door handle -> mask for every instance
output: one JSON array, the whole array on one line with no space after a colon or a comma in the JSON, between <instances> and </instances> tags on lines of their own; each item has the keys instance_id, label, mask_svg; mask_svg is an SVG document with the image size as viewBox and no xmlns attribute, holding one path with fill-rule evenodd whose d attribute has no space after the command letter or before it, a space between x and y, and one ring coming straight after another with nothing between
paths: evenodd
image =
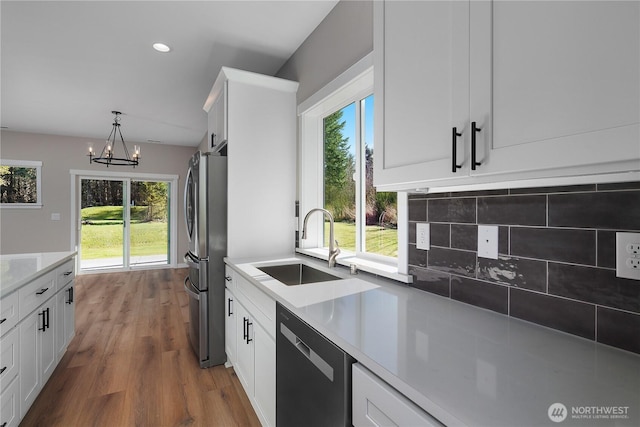
<instances>
[{"instance_id":1,"label":"door handle","mask_svg":"<svg viewBox=\"0 0 640 427\"><path fill-rule=\"evenodd\" d=\"M199 294L192 290L193 285L191 284L189 276L187 276L184 281L184 288L188 295L199 301L201 299L200 298ZM189 284L186 283L189 282Z\"/></svg>"},{"instance_id":2,"label":"door handle","mask_svg":"<svg viewBox=\"0 0 640 427\"><path fill-rule=\"evenodd\" d=\"M68 304L72 304L74 301L74 294L73 287L70 287L68 290L68 300L65 302Z\"/></svg>"},{"instance_id":3,"label":"door handle","mask_svg":"<svg viewBox=\"0 0 640 427\"><path fill-rule=\"evenodd\" d=\"M42 288L40 291L36 292L36 295L41 295L45 293L49 288Z\"/></svg>"},{"instance_id":4,"label":"door handle","mask_svg":"<svg viewBox=\"0 0 640 427\"><path fill-rule=\"evenodd\" d=\"M472 170L476 170L476 166L479 166L483 163L477 162L476 153L477 146L476 145L476 133L481 131L483 129L478 127L477 128L477 124L474 120L471 125L471 167Z\"/></svg>"},{"instance_id":5,"label":"door handle","mask_svg":"<svg viewBox=\"0 0 640 427\"><path fill-rule=\"evenodd\" d=\"M72 274L74 272L72 271L68 271L62 274L65 276L68 276Z\"/></svg>"},{"instance_id":6,"label":"door handle","mask_svg":"<svg viewBox=\"0 0 640 427\"><path fill-rule=\"evenodd\" d=\"M459 170L462 166L457 164L457 137L462 136L462 133L458 133L457 131L457 127L453 127L452 130L452 173L456 173L458 168Z\"/></svg>"},{"instance_id":7,"label":"door handle","mask_svg":"<svg viewBox=\"0 0 640 427\"><path fill-rule=\"evenodd\" d=\"M232 304L233 300L232 298L228 298L228 317L229 317L233 314L232 309Z\"/></svg>"},{"instance_id":8,"label":"door handle","mask_svg":"<svg viewBox=\"0 0 640 427\"><path fill-rule=\"evenodd\" d=\"M4 368L3 366L0 370L0 375L7 369L6 365Z\"/></svg>"},{"instance_id":9,"label":"door handle","mask_svg":"<svg viewBox=\"0 0 640 427\"><path fill-rule=\"evenodd\" d=\"M334 371L333 367L314 351L283 323L280 323L280 333L304 356L321 372L333 383L334 378Z\"/></svg>"}]
</instances>

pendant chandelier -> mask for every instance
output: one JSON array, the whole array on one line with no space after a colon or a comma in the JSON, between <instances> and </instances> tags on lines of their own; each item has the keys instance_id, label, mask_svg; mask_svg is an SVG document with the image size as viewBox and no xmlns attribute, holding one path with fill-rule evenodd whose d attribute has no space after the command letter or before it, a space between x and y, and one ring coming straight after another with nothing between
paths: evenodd
<instances>
[{"instance_id":1,"label":"pendant chandelier","mask_svg":"<svg viewBox=\"0 0 640 427\"><path fill-rule=\"evenodd\" d=\"M114 120L111 132L107 139L104 147L98 156L93 150L93 145L89 142L88 153L90 164L94 162L107 165L108 168L110 165L121 166L133 166L134 168L139 164L140 156L140 146L134 145L133 156L130 155L122 135L120 128L120 116L122 113L118 111L111 111L114 116ZM118 158L116 155L116 137L118 134L122 148L123 153Z\"/></svg>"}]
</instances>

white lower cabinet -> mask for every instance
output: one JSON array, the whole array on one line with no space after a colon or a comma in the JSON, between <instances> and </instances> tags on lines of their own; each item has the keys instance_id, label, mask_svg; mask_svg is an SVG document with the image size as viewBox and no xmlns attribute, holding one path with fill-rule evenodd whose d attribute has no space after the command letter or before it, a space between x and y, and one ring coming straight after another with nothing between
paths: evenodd
<instances>
[{"instance_id":1,"label":"white lower cabinet","mask_svg":"<svg viewBox=\"0 0 640 427\"><path fill-rule=\"evenodd\" d=\"M415 426L438 427L443 425L392 387L356 362L352 369L352 421L354 427L401 426Z\"/></svg>"},{"instance_id":2,"label":"white lower cabinet","mask_svg":"<svg viewBox=\"0 0 640 427\"><path fill-rule=\"evenodd\" d=\"M268 425L275 426L276 414L276 346L275 342L261 325L257 323L253 325L254 327L254 344L255 356L254 360L255 372L254 397L259 410L267 421Z\"/></svg>"},{"instance_id":3,"label":"white lower cabinet","mask_svg":"<svg viewBox=\"0 0 640 427\"><path fill-rule=\"evenodd\" d=\"M69 260L56 270L41 275L14 292L0 298L0 339L0 427L17 426L25 415L56 368L75 332L74 274L73 260Z\"/></svg>"},{"instance_id":4,"label":"white lower cabinet","mask_svg":"<svg viewBox=\"0 0 640 427\"><path fill-rule=\"evenodd\" d=\"M74 288L74 282L72 281L65 286L62 291L58 292L57 297L55 332L56 338L56 357L59 362L66 350L68 345L75 333L75 311Z\"/></svg>"},{"instance_id":5,"label":"white lower cabinet","mask_svg":"<svg viewBox=\"0 0 640 427\"><path fill-rule=\"evenodd\" d=\"M52 298L32 313L20 323L20 352L21 356L20 365L21 397L22 416L24 416L57 365L54 326L56 300Z\"/></svg>"},{"instance_id":6,"label":"white lower cabinet","mask_svg":"<svg viewBox=\"0 0 640 427\"><path fill-rule=\"evenodd\" d=\"M19 373L20 352L19 351L19 337L17 329L14 329L5 336L0 339L0 390L4 390Z\"/></svg>"},{"instance_id":7,"label":"white lower cabinet","mask_svg":"<svg viewBox=\"0 0 640 427\"><path fill-rule=\"evenodd\" d=\"M237 342L236 331L236 322L237 322L235 297L233 293L229 288L225 288L225 350L229 364L235 365L236 361Z\"/></svg>"},{"instance_id":8,"label":"white lower cabinet","mask_svg":"<svg viewBox=\"0 0 640 427\"><path fill-rule=\"evenodd\" d=\"M253 341L253 323L249 314L245 308L240 302L235 305L236 311L236 332L237 350L235 370L248 396L251 398L254 393L254 378L255 374L254 365L254 359L255 353Z\"/></svg>"},{"instance_id":9,"label":"white lower cabinet","mask_svg":"<svg viewBox=\"0 0 640 427\"><path fill-rule=\"evenodd\" d=\"M226 336L225 343L228 359L233 365L236 373L261 423L266 426L275 426L276 421L275 382L275 359L276 355L275 332L275 300L237 273L230 274L227 268L227 276L232 277L233 285L227 284L226 294L227 312L225 328Z\"/></svg>"},{"instance_id":10,"label":"white lower cabinet","mask_svg":"<svg viewBox=\"0 0 640 427\"><path fill-rule=\"evenodd\" d=\"M13 427L18 426L21 419L20 408L20 385L19 378L14 378L12 382L7 387L3 387L0 396L0 426L5 427Z\"/></svg>"}]
</instances>

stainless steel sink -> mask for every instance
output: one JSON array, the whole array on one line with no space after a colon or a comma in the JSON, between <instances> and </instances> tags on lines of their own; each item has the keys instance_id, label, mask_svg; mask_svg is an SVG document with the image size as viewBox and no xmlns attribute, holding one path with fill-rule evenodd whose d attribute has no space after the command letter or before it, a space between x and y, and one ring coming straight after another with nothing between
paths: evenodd
<instances>
[{"instance_id":1,"label":"stainless steel sink","mask_svg":"<svg viewBox=\"0 0 640 427\"><path fill-rule=\"evenodd\" d=\"M301 263L296 264L287 264L261 267L257 267L258 269L284 284L289 286L328 281L337 280L341 280L341 278Z\"/></svg>"}]
</instances>

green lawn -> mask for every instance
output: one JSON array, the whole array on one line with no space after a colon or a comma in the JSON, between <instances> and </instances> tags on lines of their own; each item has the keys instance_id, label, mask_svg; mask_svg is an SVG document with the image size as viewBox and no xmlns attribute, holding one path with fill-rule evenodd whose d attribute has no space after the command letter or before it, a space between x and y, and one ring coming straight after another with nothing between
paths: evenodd
<instances>
[{"instance_id":1,"label":"green lawn","mask_svg":"<svg viewBox=\"0 0 640 427\"><path fill-rule=\"evenodd\" d=\"M397 249L398 245L397 238L397 230L384 228L376 226L366 226L366 251L386 256L397 257ZM340 248L355 252L355 223L337 222L334 225L335 240L337 240ZM329 223L325 221L325 246L328 246L329 238Z\"/></svg>"},{"instance_id":2,"label":"green lawn","mask_svg":"<svg viewBox=\"0 0 640 427\"><path fill-rule=\"evenodd\" d=\"M93 207L82 209L82 220L88 223L82 224L81 237L81 258L85 260L102 258L121 257L123 250L123 232L122 207L107 206L103 207ZM168 222L141 222L146 216L146 207L137 206L132 208L131 231L130 229L131 243L131 256L167 254Z\"/></svg>"}]
</instances>

